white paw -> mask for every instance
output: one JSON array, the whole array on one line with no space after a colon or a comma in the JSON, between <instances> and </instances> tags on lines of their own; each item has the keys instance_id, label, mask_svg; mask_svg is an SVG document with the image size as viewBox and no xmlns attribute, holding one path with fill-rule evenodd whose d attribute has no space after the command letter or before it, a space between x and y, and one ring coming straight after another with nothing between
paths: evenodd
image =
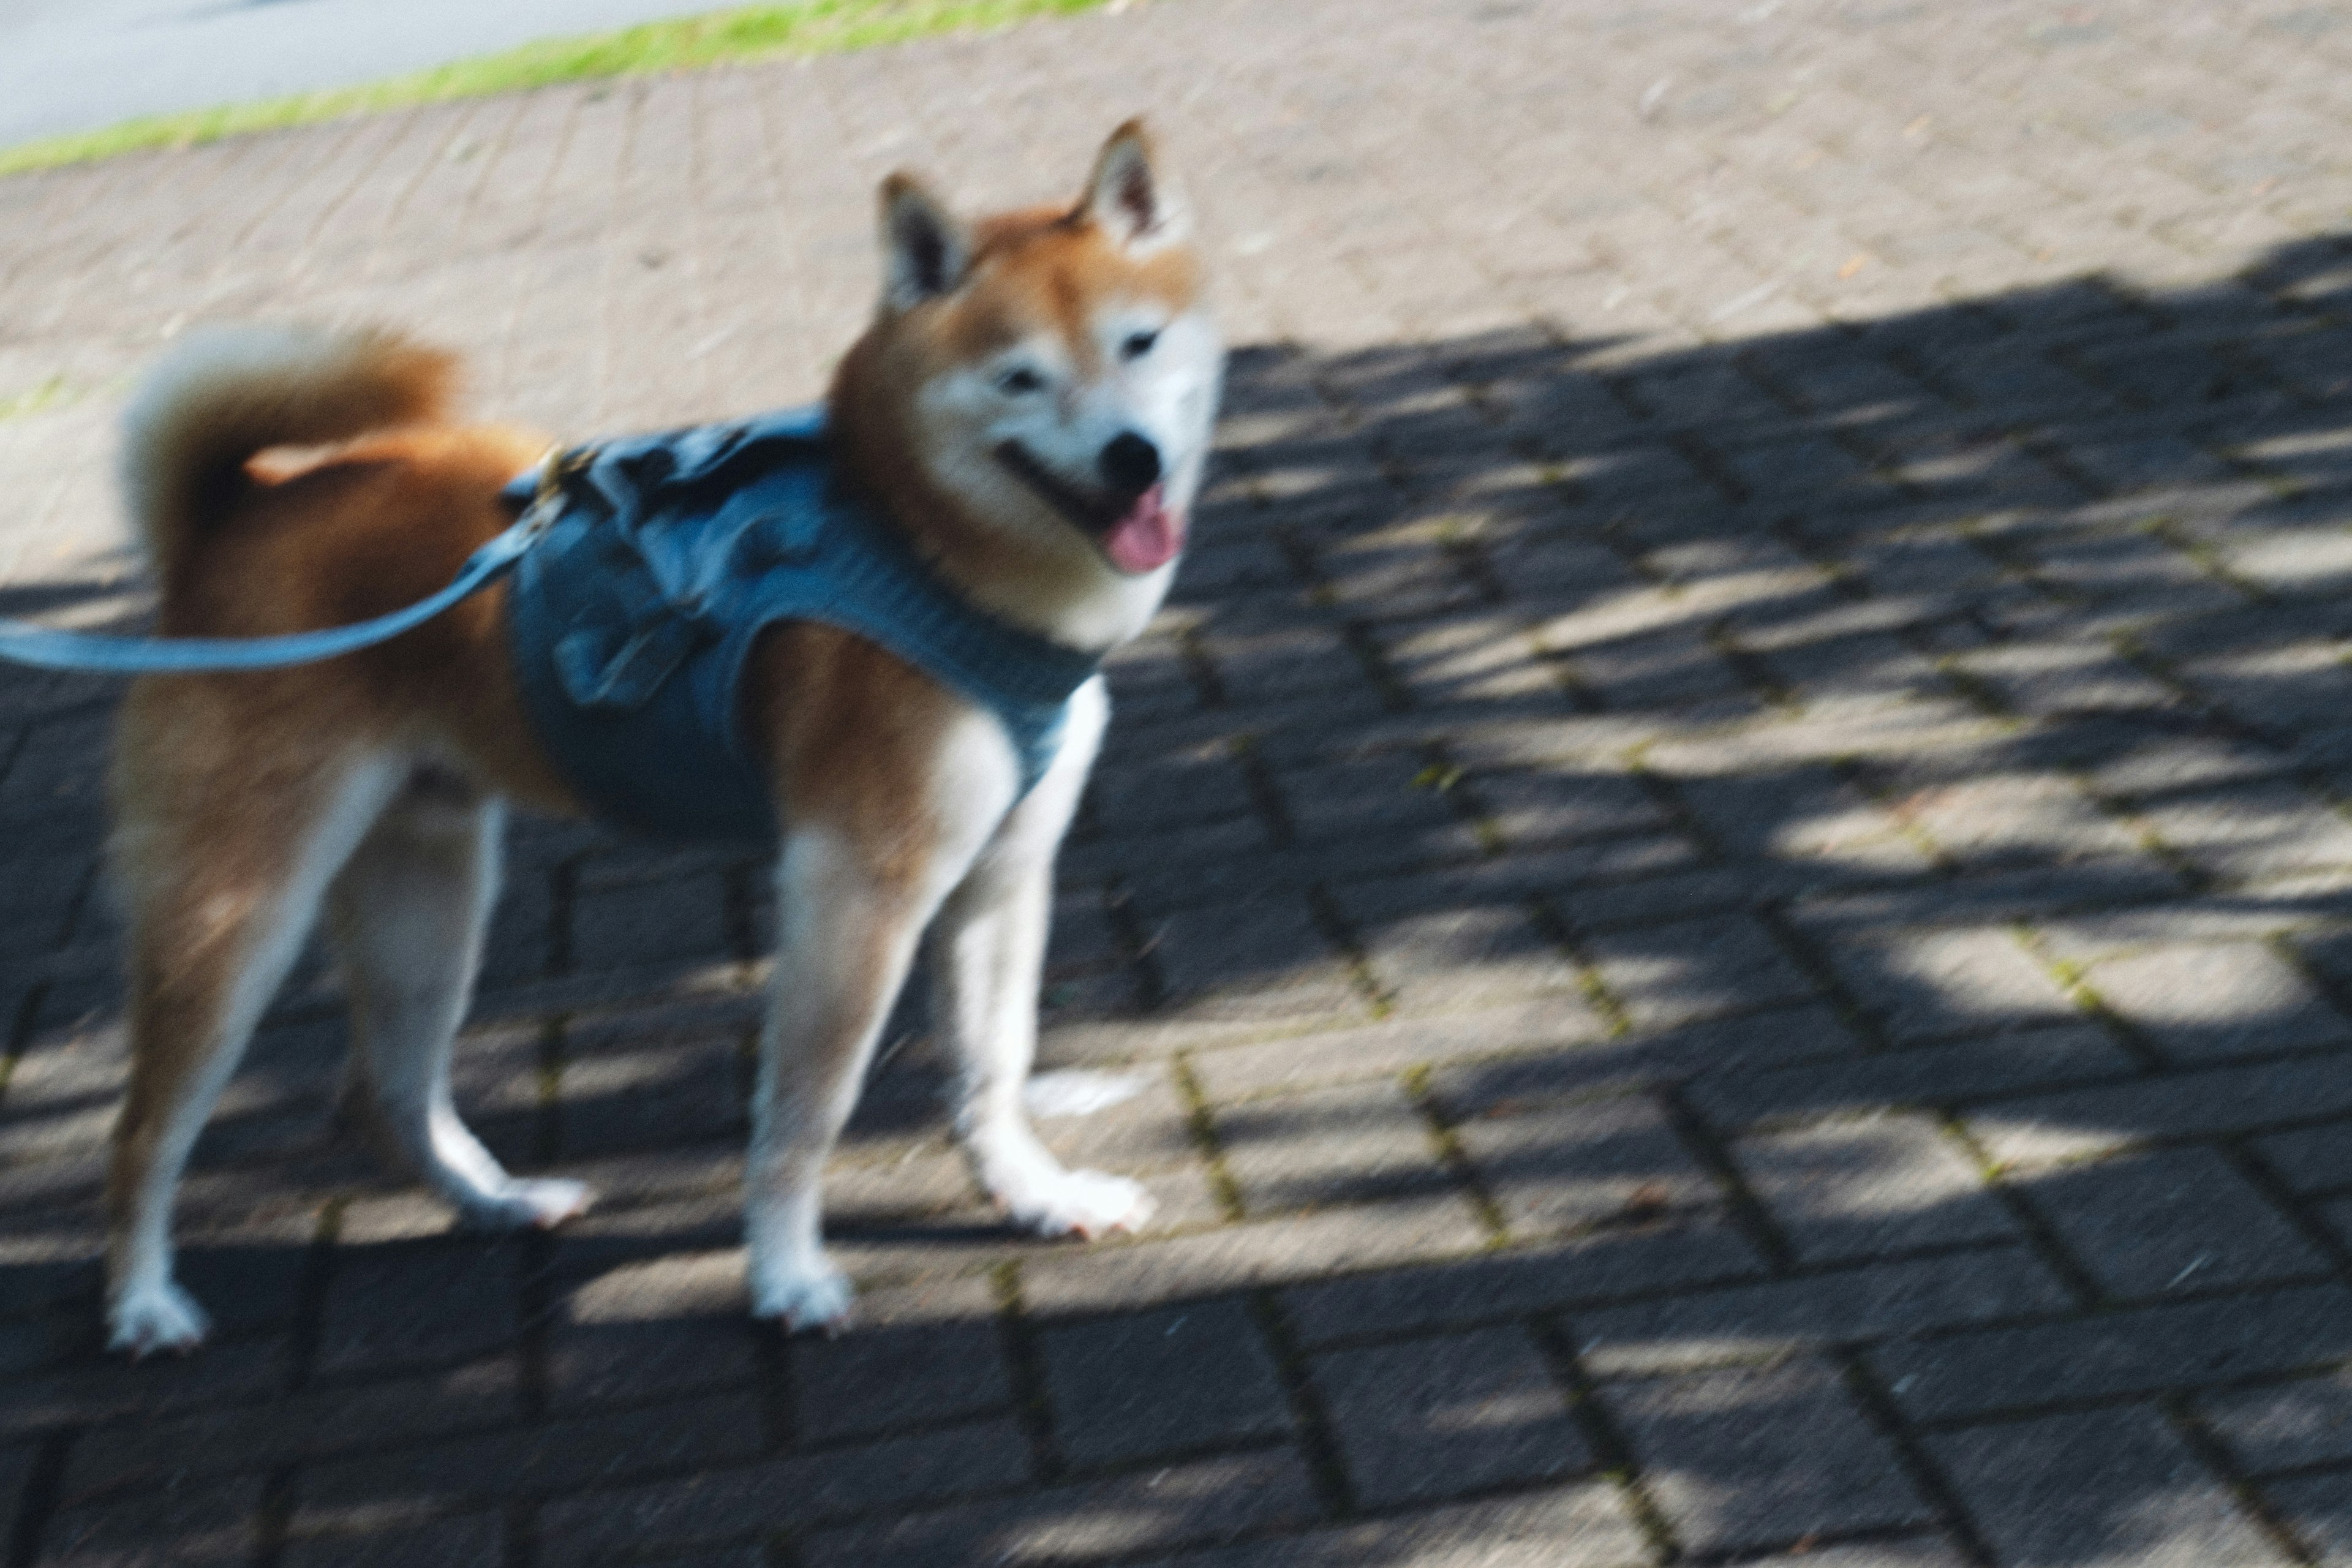
<instances>
[{"instance_id":1,"label":"white paw","mask_svg":"<svg viewBox=\"0 0 2352 1568\"><path fill-rule=\"evenodd\" d=\"M169 1279L150 1286L128 1288L115 1300L109 1310L109 1350L128 1352L136 1360L163 1350L184 1354L200 1346L210 1328L208 1318L187 1293Z\"/></svg>"},{"instance_id":2,"label":"white paw","mask_svg":"<svg viewBox=\"0 0 2352 1568\"><path fill-rule=\"evenodd\" d=\"M997 1196L1015 1224L1047 1237L1073 1234L1090 1239L1117 1230L1135 1231L1147 1222L1155 1205L1144 1186L1132 1180L1090 1170L1070 1170L1037 1176L1018 1184L1018 1190L1000 1191Z\"/></svg>"},{"instance_id":3,"label":"white paw","mask_svg":"<svg viewBox=\"0 0 2352 1568\"><path fill-rule=\"evenodd\" d=\"M812 1267L798 1268L781 1267L771 1269L754 1268L751 1290L753 1316L781 1321L789 1332L820 1330L832 1336L846 1327L855 1291L846 1277L821 1261Z\"/></svg>"},{"instance_id":4,"label":"white paw","mask_svg":"<svg viewBox=\"0 0 2352 1568\"><path fill-rule=\"evenodd\" d=\"M460 1205L463 1222L470 1227L488 1230L550 1229L585 1212L593 1201L593 1191L583 1183L563 1179L512 1178L494 1192L465 1199Z\"/></svg>"}]
</instances>

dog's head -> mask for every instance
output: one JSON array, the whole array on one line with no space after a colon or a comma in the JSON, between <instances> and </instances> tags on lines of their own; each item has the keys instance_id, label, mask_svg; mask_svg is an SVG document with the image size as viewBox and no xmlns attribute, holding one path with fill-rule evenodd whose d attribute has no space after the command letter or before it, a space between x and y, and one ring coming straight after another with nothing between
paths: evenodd
<instances>
[{"instance_id":1,"label":"dog's head","mask_svg":"<svg viewBox=\"0 0 2352 1568\"><path fill-rule=\"evenodd\" d=\"M1164 573L1181 550L1211 439L1223 363L1222 342L1202 293L1202 270L1182 195L1158 163L1144 127L1132 121L1110 135L1076 204L962 223L915 176L895 174L881 188L885 296L870 339L881 395L930 484L982 524L1062 553L1083 545L1108 571L1129 580Z\"/></svg>"}]
</instances>

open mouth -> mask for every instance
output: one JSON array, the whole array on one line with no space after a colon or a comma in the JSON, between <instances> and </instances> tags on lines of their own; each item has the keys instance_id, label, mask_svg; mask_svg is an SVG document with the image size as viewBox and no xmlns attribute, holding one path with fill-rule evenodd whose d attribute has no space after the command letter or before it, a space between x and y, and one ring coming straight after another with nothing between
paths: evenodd
<instances>
[{"instance_id":1,"label":"open mouth","mask_svg":"<svg viewBox=\"0 0 2352 1568\"><path fill-rule=\"evenodd\" d=\"M1090 534L1102 532L1116 523L1126 508L1104 496L1089 495L1066 483L1031 455L1017 440L1005 440L995 448L995 456L1011 471L1073 522Z\"/></svg>"},{"instance_id":2,"label":"open mouth","mask_svg":"<svg viewBox=\"0 0 2352 1568\"><path fill-rule=\"evenodd\" d=\"M1079 490L1049 470L1016 441L1007 440L995 448L995 457L1009 470L1091 538L1113 567L1125 574L1139 574L1154 571L1174 558L1184 543L1184 520L1164 505L1164 486L1155 483L1139 495L1124 501Z\"/></svg>"}]
</instances>

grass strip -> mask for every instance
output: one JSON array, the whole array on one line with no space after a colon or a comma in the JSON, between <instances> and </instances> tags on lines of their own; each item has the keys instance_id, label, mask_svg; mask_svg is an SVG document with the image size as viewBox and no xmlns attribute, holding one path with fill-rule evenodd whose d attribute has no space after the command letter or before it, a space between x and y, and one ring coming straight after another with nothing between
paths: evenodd
<instances>
[{"instance_id":1,"label":"grass strip","mask_svg":"<svg viewBox=\"0 0 2352 1568\"><path fill-rule=\"evenodd\" d=\"M139 150L185 146L362 114L580 81L668 73L719 64L843 53L950 32L983 32L1037 16L1067 15L1099 7L1107 0L804 0L802 4L748 6L526 45L367 84L209 109L137 118L96 131L49 137L0 149L0 175L93 161Z\"/></svg>"}]
</instances>

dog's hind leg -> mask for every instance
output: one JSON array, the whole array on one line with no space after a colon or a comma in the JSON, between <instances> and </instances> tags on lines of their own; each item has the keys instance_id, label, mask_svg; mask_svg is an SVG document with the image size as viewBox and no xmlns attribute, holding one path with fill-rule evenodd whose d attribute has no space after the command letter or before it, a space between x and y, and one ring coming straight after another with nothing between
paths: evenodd
<instances>
[{"instance_id":1,"label":"dog's hind leg","mask_svg":"<svg viewBox=\"0 0 2352 1568\"><path fill-rule=\"evenodd\" d=\"M279 770L246 768L219 752L189 765L173 753L205 749L164 720L141 728L127 727L117 766L121 813L112 849L131 922L129 1025L132 1062L123 1108L114 1129L107 1185L109 1347L136 1353L193 1348L207 1331L204 1313L173 1280L170 1228L175 1190L199 1133L311 925L323 890L393 793L399 774L384 762L346 758L291 763Z\"/></svg>"},{"instance_id":2,"label":"dog's hind leg","mask_svg":"<svg viewBox=\"0 0 2352 1568\"><path fill-rule=\"evenodd\" d=\"M427 768L412 774L335 880L328 894L328 916L351 1005L352 1040L345 1087L345 1111L372 1121L393 1152L471 1225L489 1228L550 1226L583 1210L589 1191L577 1181L513 1178L459 1120L449 1087L452 1042L468 1004L499 879L502 806L459 780Z\"/></svg>"},{"instance_id":3,"label":"dog's hind leg","mask_svg":"<svg viewBox=\"0 0 2352 1568\"><path fill-rule=\"evenodd\" d=\"M1063 751L1052 767L1010 816L939 914L929 943L933 1022L959 1060L956 1133L982 1187L1015 1224L1046 1236L1138 1228L1150 1214L1151 1201L1139 1183L1100 1172L1067 1169L1035 1138L1022 1098L1035 1048L1036 1018L1050 910L1053 858L1077 801L1108 713L1097 682L1081 689L1072 704Z\"/></svg>"}]
</instances>

